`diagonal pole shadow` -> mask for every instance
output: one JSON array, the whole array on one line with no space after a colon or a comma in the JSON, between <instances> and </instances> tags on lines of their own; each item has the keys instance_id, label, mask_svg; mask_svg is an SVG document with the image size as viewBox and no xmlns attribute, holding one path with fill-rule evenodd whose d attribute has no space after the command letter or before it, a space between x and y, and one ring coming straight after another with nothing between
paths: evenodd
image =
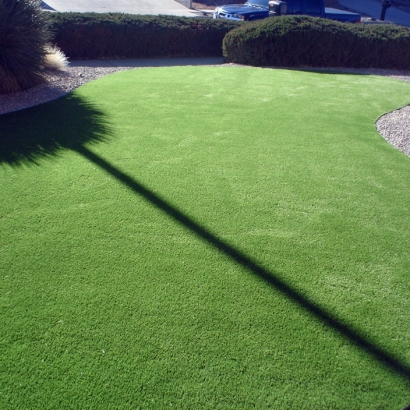
<instances>
[{"instance_id":1,"label":"diagonal pole shadow","mask_svg":"<svg viewBox=\"0 0 410 410\"><path fill-rule=\"evenodd\" d=\"M348 340L353 345L363 350L381 364L405 378L410 380L410 366L386 350L379 346L348 324L339 319L305 296L295 290L274 274L231 245L225 242L199 224L155 193L133 178L120 170L84 146L79 146L73 149L81 155L91 161L131 190L162 211L170 217L194 233L198 237L211 246L264 281L289 299L295 304L307 311L312 316Z\"/></svg>"}]
</instances>

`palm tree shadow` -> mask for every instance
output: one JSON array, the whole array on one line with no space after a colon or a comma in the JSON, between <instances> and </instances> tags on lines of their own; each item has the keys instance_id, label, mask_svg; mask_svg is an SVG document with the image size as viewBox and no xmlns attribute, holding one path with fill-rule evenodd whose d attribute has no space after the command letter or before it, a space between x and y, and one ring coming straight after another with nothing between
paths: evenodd
<instances>
[{"instance_id":1,"label":"palm tree shadow","mask_svg":"<svg viewBox=\"0 0 410 410\"><path fill-rule=\"evenodd\" d=\"M107 141L112 134L107 118L107 114L99 109L93 103L74 93L54 101L43 104L21 111L11 113L0 116L0 164L8 164L12 166L19 166L33 164L39 164L40 160L59 156L62 150L68 149L77 150L85 144L91 144Z\"/></svg>"},{"instance_id":2,"label":"palm tree shadow","mask_svg":"<svg viewBox=\"0 0 410 410\"><path fill-rule=\"evenodd\" d=\"M365 352L378 362L410 381L410 366L401 359L382 347L353 327L285 283L276 272L268 270L250 257L214 234L133 177L125 173L89 149L90 144L107 141L113 134L105 113L99 109L95 105L74 93L56 101L18 112L0 116L0 164L7 164L14 166L37 164L43 159L58 157L61 151L68 149L76 152L99 167L122 184L190 231L214 249L262 280L271 287L282 294L315 318Z\"/></svg>"},{"instance_id":3,"label":"palm tree shadow","mask_svg":"<svg viewBox=\"0 0 410 410\"><path fill-rule=\"evenodd\" d=\"M272 288L279 292L314 318L328 327L381 364L405 379L410 381L410 367L407 363L384 348L353 326L339 318L332 313L299 292L280 278L279 274L264 267L249 256L227 242L222 240L215 234L183 212L133 177L125 173L86 147L82 146L76 151L82 156L96 165L129 189L182 226L194 234L201 240L236 264L243 267L251 274L259 278Z\"/></svg>"}]
</instances>

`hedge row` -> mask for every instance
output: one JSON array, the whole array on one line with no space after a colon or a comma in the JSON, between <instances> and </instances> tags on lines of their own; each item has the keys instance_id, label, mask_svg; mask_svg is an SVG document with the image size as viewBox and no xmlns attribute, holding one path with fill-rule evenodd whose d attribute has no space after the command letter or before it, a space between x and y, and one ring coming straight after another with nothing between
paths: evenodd
<instances>
[{"instance_id":1,"label":"hedge row","mask_svg":"<svg viewBox=\"0 0 410 410\"><path fill-rule=\"evenodd\" d=\"M410 69L410 29L394 25L384 25L348 24L324 19L305 16L283 16L244 24L228 33L223 42L223 54L228 62L260 66L271 66L294 67L308 66L313 67L340 67L406 69Z\"/></svg>"},{"instance_id":2,"label":"hedge row","mask_svg":"<svg viewBox=\"0 0 410 410\"><path fill-rule=\"evenodd\" d=\"M225 34L240 24L234 21L197 18L166 16L146 16L115 13L106 14L90 13L51 13L50 18L50 28L54 34L54 43L71 59L135 58L176 57L211 57L222 56L222 42Z\"/></svg>"}]
</instances>

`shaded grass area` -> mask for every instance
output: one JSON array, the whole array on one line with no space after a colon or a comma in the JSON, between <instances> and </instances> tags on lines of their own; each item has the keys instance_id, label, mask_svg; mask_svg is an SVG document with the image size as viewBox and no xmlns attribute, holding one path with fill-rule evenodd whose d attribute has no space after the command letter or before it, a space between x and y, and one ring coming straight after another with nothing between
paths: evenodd
<instances>
[{"instance_id":1,"label":"shaded grass area","mask_svg":"<svg viewBox=\"0 0 410 410\"><path fill-rule=\"evenodd\" d=\"M2 197L0 255L2 308L1 329L2 402L6 408L26 407L197 408L400 408L410 401L409 368L409 194L410 160L385 142L375 131L374 120L381 114L409 102L409 86L385 78L242 68L181 68L127 71L87 85L65 99L0 118Z\"/></svg>"}]
</instances>

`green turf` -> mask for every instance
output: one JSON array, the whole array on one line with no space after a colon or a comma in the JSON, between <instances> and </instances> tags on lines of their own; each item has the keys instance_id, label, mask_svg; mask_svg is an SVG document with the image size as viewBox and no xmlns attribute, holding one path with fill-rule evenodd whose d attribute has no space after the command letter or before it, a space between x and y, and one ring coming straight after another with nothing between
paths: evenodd
<instances>
[{"instance_id":1,"label":"green turf","mask_svg":"<svg viewBox=\"0 0 410 410\"><path fill-rule=\"evenodd\" d=\"M0 302L0 408L5 409L165 409L400 409L410 402L410 159L384 141L374 126L379 115L410 103L410 84L379 77L231 67L179 67L127 71L90 83L62 99L17 113L0 116Z\"/></svg>"}]
</instances>

